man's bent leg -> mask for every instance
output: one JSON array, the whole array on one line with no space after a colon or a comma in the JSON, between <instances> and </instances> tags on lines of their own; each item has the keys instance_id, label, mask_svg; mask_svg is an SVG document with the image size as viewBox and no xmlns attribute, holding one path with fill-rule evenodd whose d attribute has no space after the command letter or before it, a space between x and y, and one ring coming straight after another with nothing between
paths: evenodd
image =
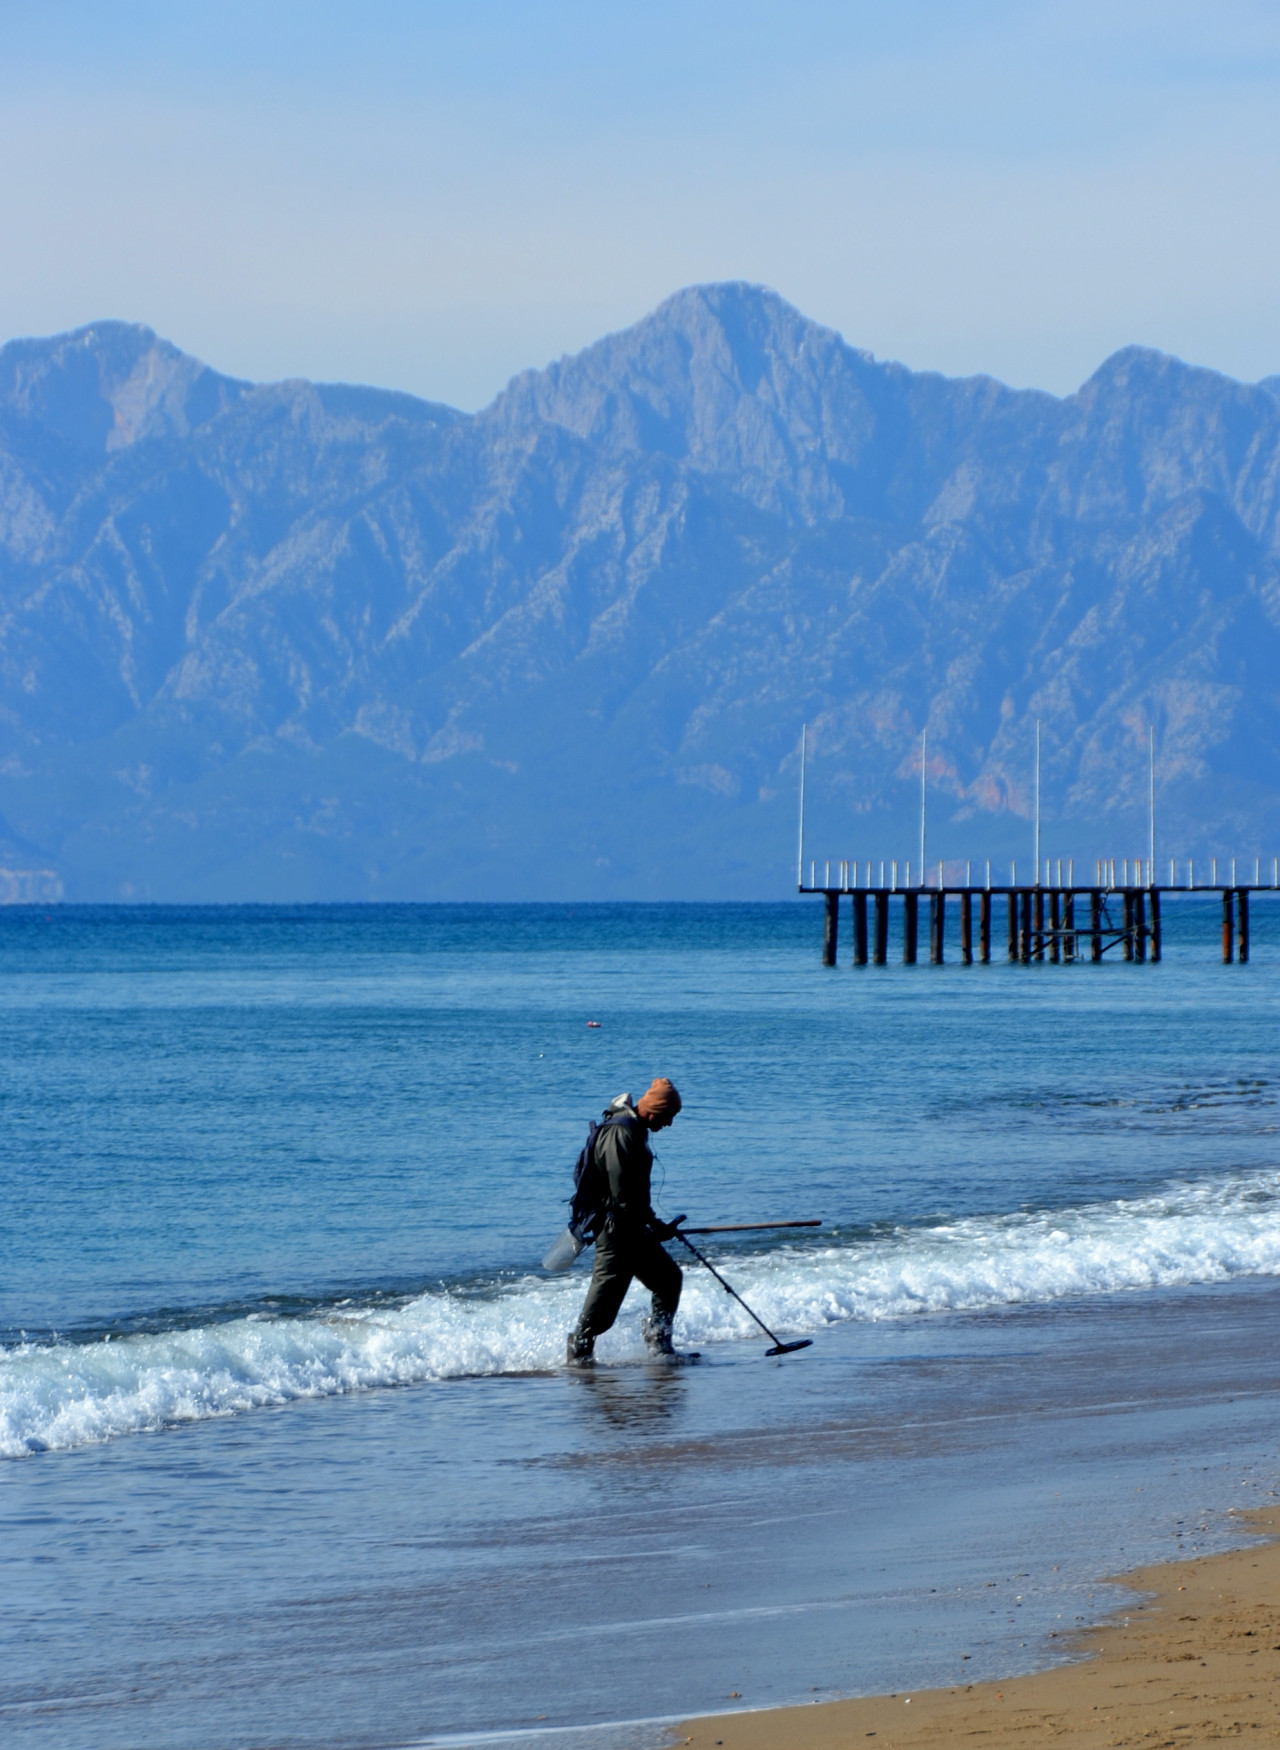
<instances>
[{"instance_id":1,"label":"man's bent leg","mask_svg":"<svg viewBox=\"0 0 1280 1750\"><path fill-rule=\"evenodd\" d=\"M569 1354L571 1360L586 1360L590 1358L596 1337L609 1329L615 1321L632 1278L631 1262L615 1246L606 1234L597 1241L592 1277L587 1296L576 1328L570 1339Z\"/></svg>"},{"instance_id":2,"label":"man's bent leg","mask_svg":"<svg viewBox=\"0 0 1280 1750\"><path fill-rule=\"evenodd\" d=\"M682 1289L682 1272L657 1240L649 1238L631 1261L634 1274L652 1294L651 1313L643 1322L642 1329L646 1344L658 1354L673 1354L672 1328Z\"/></svg>"}]
</instances>

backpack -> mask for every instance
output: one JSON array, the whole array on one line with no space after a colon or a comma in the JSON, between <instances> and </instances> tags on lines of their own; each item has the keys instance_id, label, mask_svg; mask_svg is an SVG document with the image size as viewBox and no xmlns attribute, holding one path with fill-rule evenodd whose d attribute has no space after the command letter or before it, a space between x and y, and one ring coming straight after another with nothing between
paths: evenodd
<instances>
[{"instance_id":1,"label":"backpack","mask_svg":"<svg viewBox=\"0 0 1280 1750\"><path fill-rule=\"evenodd\" d=\"M608 1215L610 1194L607 1174L596 1158L596 1142L601 1131L608 1126L634 1118L633 1110L628 1108L620 1111L606 1113L601 1123L591 1121L585 1142L574 1166L574 1192L571 1200L568 1230L584 1247L594 1243Z\"/></svg>"}]
</instances>

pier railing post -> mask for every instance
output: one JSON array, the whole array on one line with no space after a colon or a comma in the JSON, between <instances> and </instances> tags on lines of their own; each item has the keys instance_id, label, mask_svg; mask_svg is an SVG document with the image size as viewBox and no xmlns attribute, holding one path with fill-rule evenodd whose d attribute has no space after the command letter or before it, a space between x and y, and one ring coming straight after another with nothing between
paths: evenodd
<instances>
[{"instance_id":1,"label":"pier railing post","mask_svg":"<svg viewBox=\"0 0 1280 1750\"><path fill-rule=\"evenodd\" d=\"M941 965L944 961L945 915L945 892L940 888L931 895L930 936L930 964Z\"/></svg>"},{"instance_id":2,"label":"pier railing post","mask_svg":"<svg viewBox=\"0 0 1280 1750\"><path fill-rule=\"evenodd\" d=\"M971 893L966 889L961 898L961 956L963 964L969 965L973 963Z\"/></svg>"},{"instance_id":3,"label":"pier railing post","mask_svg":"<svg viewBox=\"0 0 1280 1750\"><path fill-rule=\"evenodd\" d=\"M918 893L914 890L906 890L903 897L903 964L914 965L917 961Z\"/></svg>"},{"instance_id":4,"label":"pier railing post","mask_svg":"<svg viewBox=\"0 0 1280 1750\"><path fill-rule=\"evenodd\" d=\"M822 961L823 967L835 967L837 957L838 923L838 893L827 890L824 895L825 909Z\"/></svg>"},{"instance_id":5,"label":"pier railing post","mask_svg":"<svg viewBox=\"0 0 1280 1750\"><path fill-rule=\"evenodd\" d=\"M1090 905L1091 961L1096 963L1102 959L1101 925L1101 910L1102 900L1100 890L1096 889L1090 891Z\"/></svg>"},{"instance_id":6,"label":"pier railing post","mask_svg":"<svg viewBox=\"0 0 1280 1750\"><path fill-rule=\"evenodd\" d=\"M885 966L887 961L889 910L889 900L887 891L880 890L875 893L874 936L874 965Z\"/></svg>"},{"instance_id":7,"label":"pier railing post","mask_svg":"<svg viewBox=\"0 0 1280 1750\"><path fill-rule=\"evenodd\" d=\"M1247 889L1242 888L1237 891L1237 958L1240 963L1246 963L1249 958L1249 895Z\"/></svg>"},{"instance_id":8,"label":"pier railing post","mask_svg":"<svg viewBox=\"0 0 1280 1750\"><path fill-rule=\"evenodd\" d=\"M1222 956L1224 965L1232 962L1234 954L1234 896L1231 888L1224 888L1222 896L1223 911L1222 924Z\"/></svg>"},{"instance_id":9,"label":"pier railing post","mask_svg":"<svg viewBox=\"0 0 1280 1750\"><path fill-rule=\"evenodd\" d=\"M868 938L867 917L867 892L855 890L852 895L852 903L854 934L854 953L853 962L855 966L864 967L867 963Z\"/></svg>"},{"instance_id":10,"label":"pier railing post","mask_svg":"<svg viewBox=\"0 0 1280 1750\"><path fill-rule=\"evenodd\" d=\"M1150 892L1151 924L1150 930L1151 960L1158 963L1162 958L1162 930L1159 888L1153 887Z\"/></svg>"},{"instance_id":11,"label":"pier railing post","mask_svg":"<svg viewBox=\"0 0 1280 1750\"><path fill-rule=\"evenodd\" d=\"M1051 934L1049 948L1049 956L1052 963L1060 963L1062 955L1061 926L1061 896L1059 890L1053 889L1050 895L1050 924Z\"/></svg>"},{"instance_id":12,"label":"pier railing post","mask_svg":"<svg viewBox=\"0 0 1280 1750\"><path fill-rule=\"evenodd\" d=\"M983 964L989 964L991 956L991 895L989 891L983 891L980 896L979 907L979 958Z\"/></svg>"}]
</instances>

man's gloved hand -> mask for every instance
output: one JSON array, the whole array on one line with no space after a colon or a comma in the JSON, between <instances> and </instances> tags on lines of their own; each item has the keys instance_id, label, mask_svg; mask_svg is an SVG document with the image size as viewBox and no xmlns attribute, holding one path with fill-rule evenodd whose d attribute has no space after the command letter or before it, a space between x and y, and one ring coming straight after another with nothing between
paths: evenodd
<instances>
[{"instance_id":1,"label":"man's gloved hand","mask_svg":"<svg viewBox=\"0 0 1280 1750\"><path fill-rule=\"evenodd\" d=\"M655 1222L652 1229L653 1234L660 1242L664 1242L675 1236L683 1220L687 1219L685 1215L681 1214L669 1222Z\"/></svg>"}]
</instances>

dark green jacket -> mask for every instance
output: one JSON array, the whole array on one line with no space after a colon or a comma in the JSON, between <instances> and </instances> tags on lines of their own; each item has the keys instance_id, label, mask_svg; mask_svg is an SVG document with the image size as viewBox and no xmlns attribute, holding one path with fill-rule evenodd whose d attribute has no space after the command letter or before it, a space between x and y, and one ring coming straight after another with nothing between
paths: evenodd
<instances>
[{"instance_id":1,"label":"dark green jacket","mask_svg":"<svg viewBox=\"0 0 1280 1750\"><path fill-rule=\"evenodd\" d=\"M606 1172L609 1189L609 1221L616 1236L621 1240L641 1239L656 1219L650 1204L653 1157L649 1147L647 1126L635 1115L603 1126L596 1139L597 1162Z\"/></svg>"}]
</instances>

